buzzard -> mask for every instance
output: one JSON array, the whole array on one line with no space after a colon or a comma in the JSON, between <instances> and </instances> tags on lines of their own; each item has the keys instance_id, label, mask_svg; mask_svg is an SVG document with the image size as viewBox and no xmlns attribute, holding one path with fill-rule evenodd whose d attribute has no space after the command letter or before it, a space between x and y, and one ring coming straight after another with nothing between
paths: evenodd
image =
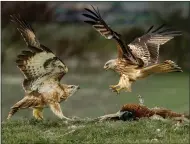
<instances>
[{"instance_id":1,"label":"buzzard","mask_svg":"<svg viewBox=\"0 0 190 144\"><path fill-rule=\"evenodd\" d=\"M24 75L23 88L25 92L24 98L19 101L14 105L12 106L7 118L8 119L20 109L33 108L33 116L37 119L43 119L43 108L50 107L55 115L62 119L70 119L63 115L60 105L61 102L66 100L66 99L74 94L79 88L79 86L62 84L60 82L61 78L68 72L67 66L48 48L40 43L36 36L34 31L30 25L18 15L11 15L11 21L16 24L18 30L21 34L25 41L28 47L28 50L24 51L19 55L18 55L16 60L17 66Z\"/></svg>"},{"instance_id":2,"label":"buzzard","mask_svg":"<svg viewBox=\"0 0 190 144\"><path fill-rule=\"evenodd\" d=\"M155 29L152 25L145 34L140 37L134 39L130 44L125 44L120 34L112 30L106 23L101 16L98 8L96 9L92 6L93 10L85 8L86 13L82 14L89 20L83 21L89 24L104 37L107 39L112 39L116 42L118 51L118 58L107 61L104 66L104 70L112 70L120 75L120 79L118 85L110 85L111 90L118 93L123 89L131 93L131 87L132 83L139 79L144 78L152 74L158 73L177 72L182 72L181 68L172 61L171 60L167 60L163 62L158 64L159 50L160 46L177 36L181 35L181 31L177 31L172 28L165 25L162 25Z\"/></svg>"}]
</instances>

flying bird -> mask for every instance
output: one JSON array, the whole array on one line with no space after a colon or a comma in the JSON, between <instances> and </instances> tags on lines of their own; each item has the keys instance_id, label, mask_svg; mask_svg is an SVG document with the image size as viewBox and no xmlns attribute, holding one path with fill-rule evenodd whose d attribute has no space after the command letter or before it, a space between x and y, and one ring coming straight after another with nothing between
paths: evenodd
<instances>
[{"instance_id":1,"label":"flying bird","mask_svg":"<svg viewBox=\"0 0 190 144\"><path fill-rule=\"evenodd\" d=\"M28 50L22 51L22 53L18 55L16 60L17 66L20 70L24 76L24 80L22 85L26 95L22 99L12 106L7 118L8 119L20 109L33 108L33 116L37 119L43 119L43 109L46 107L50 107L54 114L60 118L69 120L70 119L63 115L60 104L61 102L66 100L66 99L74 94L80 87L76 85L71 85L61 84L60 81L65 74L68 73L68 67L48 48L40 43L35 34L35 33L30 24L29 24L18 15L11 15L11 21L16 25L18 30L21 34L27 44Z\"/></svg>"},{"instance_id":2,"label":"flying bird","mask_svg":"<svg viewBox=\"0 0 190 144\"><path fill-rule=\"evenodd\" d=\"M158 64L159 50L160 46L172 39L176 36L180 36L182 33L171 28L165 25L162 25L155 29L152 25L145 34L140 37L138 37L131 42L132 43L127 44L122 40L122 36L118 33L110 28L103 19L100 14L98 8L96 9L92 6L93 10L85 8L86 13L82 15L89 19L84 21L89 24L105 38L108 39L113 39L116 43L118 52L118 56L116 59L112 59L106 62L104 66L104 70L112 70L120 75L120 79L118 85L110 85L110 88L115 92L120 93L121 90L125 90L131 92L131 84L139 79L144 78L152 74L160 73L177 72L182 72L181 68L171 60L167 60L163 62Z\"/></svg>"}]
</instances>

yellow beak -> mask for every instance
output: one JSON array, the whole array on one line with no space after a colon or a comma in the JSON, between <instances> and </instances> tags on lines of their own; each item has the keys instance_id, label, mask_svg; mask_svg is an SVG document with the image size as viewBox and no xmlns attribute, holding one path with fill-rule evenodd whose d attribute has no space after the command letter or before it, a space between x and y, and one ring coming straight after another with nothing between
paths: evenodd
<instances>
[{"instance_id":1,"label":"yellow beak","mask_svg":"<svg viewBox=\"0 0 190 144\"><path fill-rule=\"evenodd\" d=\"M108 66L104 66L104 69L107 70L108 70Z\"/></svg>"},{"instance_id":2,"label":"yellow beak","mask_svg":"<svg viewBox=\"0 0 190 144\"><path fill-rule=\"evenodd\" d=\"M68 73L68 67L66 65L64 72L65 70L65 73Z\"/></svg>"}]
</instances>

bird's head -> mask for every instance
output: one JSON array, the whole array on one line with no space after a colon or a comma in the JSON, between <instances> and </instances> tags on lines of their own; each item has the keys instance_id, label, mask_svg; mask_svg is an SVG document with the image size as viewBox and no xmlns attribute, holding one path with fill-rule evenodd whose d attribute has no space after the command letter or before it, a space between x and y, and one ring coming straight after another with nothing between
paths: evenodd
<instances>
[{"instance_id":1,"label":"bird's head","mask_svg":"<svg viewBox=\"0 0 190 144\"><path fill-rule=\"evenodd\" d=\"M74 93L80 89L79 85L68 85L62 84L62 87L65 92L63 96L61 97L66 100L66 99L74 94L76 94Z\"/></svg>"},{"instance_id":2,"label":"bird's head","mask_svg":"<svg viewBox=\"0 0 190 144\"><path fill-rule=\"evenodd\" d=\"M116 59L112 59L112 60L107 61L104 66L105 71L106 70L110 69L114 70L117 64L117 60Z\"/></svg>"},{"instance_id":3,"label":"bird's head","mask_svg":"<svg viewBox=\"0 0 190 144\"><path fill-rule=\"evenodd\" d=\"M69 94L69 96L72 96L76 91L80 89L79 85L67 85L67 90Z\"/></svg>"},{"instance_id":4,"label":"bird's head","mask_svg":"<svg viewBox=\"0 0 190 144\"><path fill-rule=\"evenodd\" d=\"M135 115L134 112L128 111L124 111L120 112L120 114L119 119L123 121L127 121L134 120L135 119Z\"/></svg>"}]
</instances>

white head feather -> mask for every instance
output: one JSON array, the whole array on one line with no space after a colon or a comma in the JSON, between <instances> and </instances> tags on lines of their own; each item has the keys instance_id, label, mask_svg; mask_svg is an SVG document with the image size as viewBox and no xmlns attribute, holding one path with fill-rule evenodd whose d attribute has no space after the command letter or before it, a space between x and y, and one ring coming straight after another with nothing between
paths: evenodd
<instances>
[{"instance_id":1,"label":"white head feather","mask_svg":"<svg viewBox=\"0 0 190 144\"><path fill-rule=\"evenodd\" d=\"M107 61L104 66L104 69L108 70L109 69L113 69L111 70L115 69L115 68L117 64L117 59L114 59Z\"/></svg>"}]
</instances>

